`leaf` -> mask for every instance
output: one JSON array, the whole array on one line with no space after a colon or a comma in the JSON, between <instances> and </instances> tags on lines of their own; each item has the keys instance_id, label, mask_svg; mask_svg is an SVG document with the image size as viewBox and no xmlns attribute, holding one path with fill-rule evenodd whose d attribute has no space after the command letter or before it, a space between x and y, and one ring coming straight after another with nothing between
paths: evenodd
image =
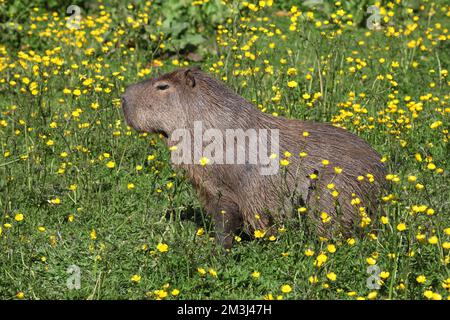
<instances>
[{"instance_id":1,"label":"leaf","mask_svg":"<svg viewBox=\"0 0 450 320\"><path fill-rule=\"evenodd\" d=\"M182 23L177 22L173 22L170 26L170 29L166 31L173 37L177 37L189 28L189 24L186 22L180 22Z\"/></svg>"},{"instance_id":2,"label":"leaf","mask_svg":"<svg viewBox=\"0 0 450 320\"><path fill-rule=\"evenodd\" d=\"M204 42L205 40L206 39L199 34L190 34L186 36L185 39L187 43L197 46Z\"/></svg>"}]
</instances>

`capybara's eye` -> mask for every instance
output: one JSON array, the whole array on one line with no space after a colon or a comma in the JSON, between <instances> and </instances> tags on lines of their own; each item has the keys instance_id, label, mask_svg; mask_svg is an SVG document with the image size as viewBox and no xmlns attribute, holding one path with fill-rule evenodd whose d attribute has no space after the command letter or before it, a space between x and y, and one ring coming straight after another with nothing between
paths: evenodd
<instances>
[{"instance_id":1,"label":"capybara's eye","mask_svg":"<svg viewBox=\"0 0 450 320\"><path fill-rule=\"evenodd\" d=\"M169 88L169 85L167 84L160 84L155 87L159 90L165 90Z\"/></svg>"}]
</instances>

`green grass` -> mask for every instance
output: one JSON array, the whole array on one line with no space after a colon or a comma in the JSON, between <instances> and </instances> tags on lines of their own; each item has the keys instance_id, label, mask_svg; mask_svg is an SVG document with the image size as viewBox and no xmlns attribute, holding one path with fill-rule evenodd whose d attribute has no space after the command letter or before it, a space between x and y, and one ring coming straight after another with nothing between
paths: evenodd
<instances>
[{"instance_id":1,"label":"green grass","mask_svg":"<svg viewBox=\"0 0 450 320\"><path fill-rule=\"evenodd\" d=\"M118 12L125 12L141 24L137 9L105 8L112 13L109 19L101 19L100 9L93 7L89 13L94 23L72 32L43 8L29 13L32 18L1 26L6 29L0 50L0 298L55 299L254 299L282 297L286 299L352 299L365 297L381 299L405 299L448 298L450 289L449 122L448 38L449 8L444 1L432 1L408 14L406 5L394 5L395 14L380 32L344 24L317 27L314 22L324 20L323 13L317 11L313 22L299 17L296 31L289 31L290 18L275 15L276 8L265 8L256 12L244 8L241 13L248 21L230 20L222 25L229 33L217 33L220 55L209 52L198 65L225 82L265 111L292 118L334 122L363 137L386 158L390 173L396 175L385 195L384 211L390 222L373 221L379 230L376 236L356 239L353 245L345 239L323 241L303 230L301 221L287 221L276 241L243 239L227 255L217 254L211 222L204 213L190 184L171 170L168 151L157 136L137 134L125 125L120 105L120 96L127 85L175 68L175 60L188 63L183 55L175 56L156 50L156 40L144 48L140 39L149 39L147 31L133 27ZM369 262L389 273L378 290L367 288ZM81 269L81 289L67 289L68 269L73 264ZM103 43L94 38L97 30L111 30ZM142 7L150 15L149 24L157 29L154 11ZM313 263L322 252L328 260L319 267ZM418 16L417 27L408 35L404 31L413 21ZM158 243L168 244L167 253L157 250ZM390 22L400 35L388 35ZM163 67L152 67L154 58L163 63ZM282 285L290 285L292 292L281 292ZM288 81L297 81L297 88L288 88ZM406 231L397 231L400 223L406 223ZM423 43L414 47L411 42L421 38ZM427 278L423 284L416 280L421 274ZM331 273L337 274L335 282L326 277ZM259 37L245 50L254 35ZM288 75L289 68L295 68L297 73ZM133 275L141 276L139 281L131 281ZM311 277L317 277L317 283L311 283ZM313 256L304 254L309 248ZM205 234L196 234L201 227ZM337 250L330 253L330 244ZM257 270L259 277L251 276Z\"/></svg>"}]
</instances>

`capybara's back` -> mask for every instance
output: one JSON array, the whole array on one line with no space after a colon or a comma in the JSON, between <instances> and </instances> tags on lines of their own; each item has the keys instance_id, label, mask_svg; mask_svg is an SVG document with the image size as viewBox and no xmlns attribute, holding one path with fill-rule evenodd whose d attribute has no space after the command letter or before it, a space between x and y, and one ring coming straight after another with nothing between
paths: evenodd
<instances>
[{"instance_id":1,"label":"capybara's back","mask_svg":"<svg viewBox=\"0 0 450 320\"><path fill-rule=\"evenodd\" d=\"M171 149L174 166L185 170L197 191L207 211L215 220L217 239L226 248L231 247L234 233L243 228L252 235L254 231L270 233L275 222L289 219L299 211L307 215L316 226L319 235L330 237L340 233L350 234L358 230L364 231L379 210L379 200L386 174L378 153L359 137L345 130L328 124L287 119L266 114L232 91L219 81L197 69L181 69L128 87L123 98L123 109L128 123L139 131L162 133Z\"/></svg>"}]
</instances>

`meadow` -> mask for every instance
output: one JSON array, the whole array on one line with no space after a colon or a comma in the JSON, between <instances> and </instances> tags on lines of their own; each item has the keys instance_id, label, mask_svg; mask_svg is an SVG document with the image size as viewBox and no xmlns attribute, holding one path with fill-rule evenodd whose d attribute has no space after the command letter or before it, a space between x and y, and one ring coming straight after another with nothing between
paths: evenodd
<instances>
[{"instance_id":1,"label":"meadow","mask_svg":"<svg viewBox=\"0 0 450 320\"><path fill-rule=\"evenodd\" d=\"M193 1L0 1L0 299L444 299L450 299L450 242L449 115L450 7L447 1L230 1L199 0ZM120 97L127 85L179 67L195 65L218 78L265 112L282 117L333 123L347 129L368 141L381 155L388 168L388 188L382 197L384 213L360 224L368 230L366 237L323 239L301 228L302 209L296 214L299 218L278 226L278 237L266 237L260 234L236 237L235 246L228 254L212 254L215 249L213 227L190 184L170 166L169 152L158 135L135 132L124 122ZM67 12L72 3L78 7Z\"/></svg>"}]
</instances>

